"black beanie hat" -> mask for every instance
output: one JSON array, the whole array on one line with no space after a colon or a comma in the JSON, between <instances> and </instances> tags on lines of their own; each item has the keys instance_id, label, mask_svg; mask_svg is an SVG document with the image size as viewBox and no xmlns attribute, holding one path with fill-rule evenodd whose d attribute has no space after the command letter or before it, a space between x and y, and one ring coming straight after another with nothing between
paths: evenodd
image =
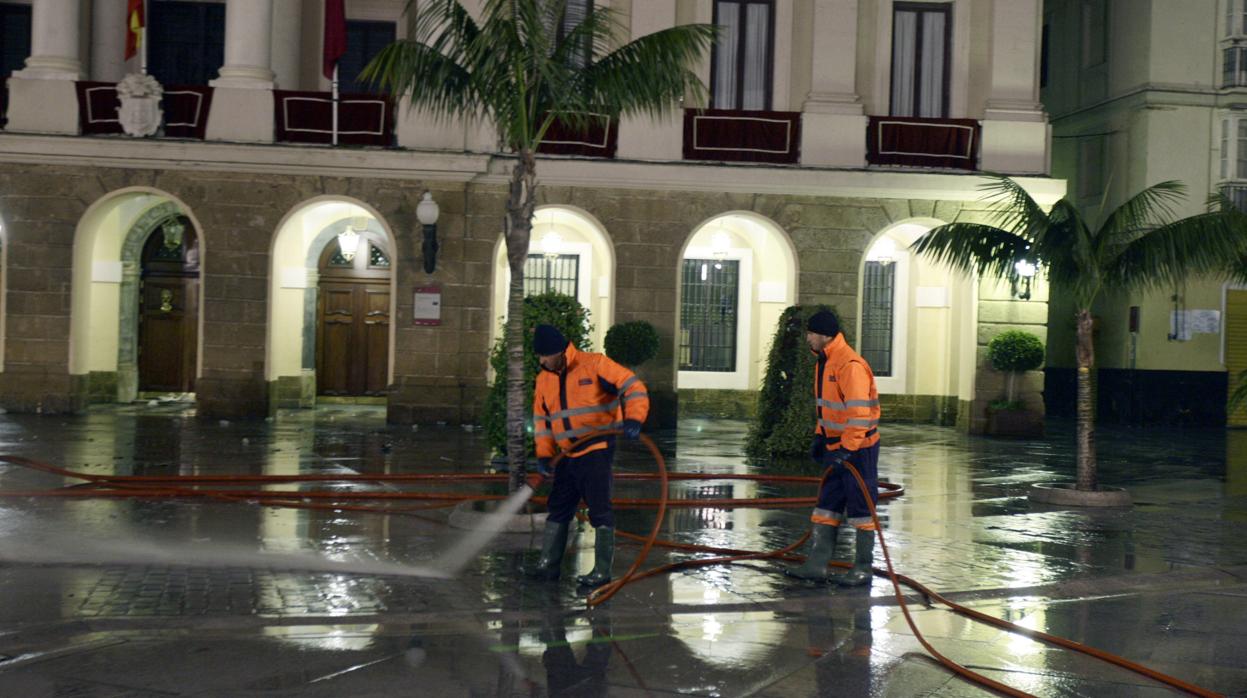
<instances>
[{"instance_id":1,"label":"black beanie hat","mask_svg":"<svg viewBox=\"0 0 1247 698\"><path fill-rule=\"evenodd\" d=\"M834 313L828 310L820 310L811 316L807 324L807 330L825 336L833 338L840 334L840 329L838 319Z\"/></svg>"},{"instance_id":2,"label":"black beanie hat","mask_svg":"<svg viewBox=\"0 0 1247 698\"><path fill-rule=\"evenodd\" d=\"M568 346L568 341L558 329L552 326L543 324L536 327L534 332L533 347L535 353L540 356L547 356L561 353Z\"/></svg>"}]
</instances>

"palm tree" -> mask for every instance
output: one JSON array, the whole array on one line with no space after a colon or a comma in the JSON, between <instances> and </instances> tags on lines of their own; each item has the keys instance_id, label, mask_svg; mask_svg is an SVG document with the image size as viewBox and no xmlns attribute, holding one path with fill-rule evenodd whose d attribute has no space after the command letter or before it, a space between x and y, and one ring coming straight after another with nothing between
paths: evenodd
<instances>
[{"instance_id":1,"label":"palm tree","mask_svg":"<svg viewBox=\"0 0 1247 698\"><path fill-rule=\"evenodd\" d=\"M454 119L483 119L496 129L500 150L512 159L504 228L510 279L505 339L507 350L507 452L513 490L523 479L526 455L526 406L523 379L523 276L536 200L536 154L550 128L557 123L573 129L585 129L598 120L637 115L661 116L669 113L685 95L699 97L706 90L693 70L715 35L712 25L682 25L648 34L614 49L610 44L621 28L610 8L570 9L568 0L485 0L478 20L458 0L420 0L413 37L385 47L360 74L395 96L405 97L411 105Z\"/></svg>"},{"instance_id":2,"label":"palm tree","mask_svg":"<svg viewBox=\"0 0 1247 698\"><path fill-rule=\"evenodd\" d=\"M1170 180L1145 189L1105 216L1101 207L1100 224L1093 228L1074 204L1063 198L1047 212L1018 184L1008 177L993 176L983 187L992 206L987 223L955 222L932 229L911 245L916 252L960 270L1017 281L1020 266L1031 264L1044 267L1052 286L1071 296L1076 306L1077 414L1077 491L1098 490L1094 444L1094 412L1091 397L1091 371L1094 364L1092 306L1101 293L1171 288L1194 274L1228 274L1247 246L1243 216L1222 198L1213 198L1206 213L1176 220L1173 207L1183 199L1184 185Z\"/></svg>"}]
</instances>

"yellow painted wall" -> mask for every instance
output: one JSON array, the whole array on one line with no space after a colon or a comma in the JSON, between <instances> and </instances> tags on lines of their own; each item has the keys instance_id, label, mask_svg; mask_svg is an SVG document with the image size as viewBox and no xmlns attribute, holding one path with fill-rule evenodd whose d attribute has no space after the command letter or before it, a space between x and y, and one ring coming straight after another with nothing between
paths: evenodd
<instances>
[{"instance_id":1,"label":"yellow painted wall","mask_svg":"<svg viewBox=\"0 0 1247 698\"><path fill-rule=\"evenodd\" d=\"M165 201L162 197L137 193L120 195L89 210L79 225L74 244L71 301L71 333L70 374L81 374L93 371L116 371L117 362L120 308L120 283L92 281L95 262L118 263L125 237L136 220L148 209Z\"/></svg>"}]
</instances>

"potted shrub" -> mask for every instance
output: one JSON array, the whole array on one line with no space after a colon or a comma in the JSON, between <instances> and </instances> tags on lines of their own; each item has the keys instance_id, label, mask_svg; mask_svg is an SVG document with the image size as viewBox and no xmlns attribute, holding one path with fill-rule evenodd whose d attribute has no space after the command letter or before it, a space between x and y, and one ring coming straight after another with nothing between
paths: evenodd
<instances>
[{"instance_id":1,"label":"potted shrub","mask_svg":"<svg viewBox=\"0 0 1247 698\"><path fill-rule=\"evenodd\" d=\"M1017 379L1020 374L1040 368L1044 360L1044 347L1040 339L1035 335L1024 331L1010 330L997 335L988 345L988 354L993 368L1006 374L1005 393L1002 399L994 401L988 406L988 417L987 434L1006 436L1038 436L1043 434L1043 417L1041 413L1028 409L1022 401L1017 398Z\"/></svg>"},{"instance_id":2,"label":"potted shrub","mask_svg":"<svg viewBox=\"0 0 1247 698\"><path fill-rule=\"evenodd\" d=\"M746 447L747 454L755 458L786 459L805 465L815 422L815 409L812 389L815 361L805 340L806 325L811 315L820 310L836 310L828 305L798 306L787 307L778 322L767 360L766 371L758 399L756 415L750 427Z\"/></svg>"},{"instance_id":3,"label":"potted shrub","mask_svg":"<svg viewBox=\"0 0 1247 698\"><path fill-rule=\"evenodd\" d=\"M660 338L657 330L651 323L644 321L632 321L614 325L608 331L604 339L604 348L607 356L619 363L630 368L634 368L654 357L658 351L660 344Z\"/></svg>"}]
</instances>

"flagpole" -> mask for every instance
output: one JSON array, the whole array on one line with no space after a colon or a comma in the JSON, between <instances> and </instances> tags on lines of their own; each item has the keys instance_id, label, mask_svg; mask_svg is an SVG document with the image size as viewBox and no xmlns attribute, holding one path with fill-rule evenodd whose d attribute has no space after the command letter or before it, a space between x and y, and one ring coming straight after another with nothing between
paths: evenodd
<instances>
[{"instance_id":1,"label":"flagpole","mask_svg":"<svg viewBox=\"0 0 1247 698\"><path fill-rule=\"evenodd\" d=\"M141 28L140 43L140 71L143 75L147 75L148 59L148 39L147 35L148 15L147 0L142 0L142 7L143 23Z\"/></svg>"},{"instance_id":2,"label":"flagpole","mask_svg":"<svg viewBox=\"0 0 1247 698\"><path fill-rule=\"evenodd\" d=\"M339 68L335 62L332 81L332 101L333 105L332 112L332 145L338 145L339 115Z\"/></svg>"}]
</instances>

